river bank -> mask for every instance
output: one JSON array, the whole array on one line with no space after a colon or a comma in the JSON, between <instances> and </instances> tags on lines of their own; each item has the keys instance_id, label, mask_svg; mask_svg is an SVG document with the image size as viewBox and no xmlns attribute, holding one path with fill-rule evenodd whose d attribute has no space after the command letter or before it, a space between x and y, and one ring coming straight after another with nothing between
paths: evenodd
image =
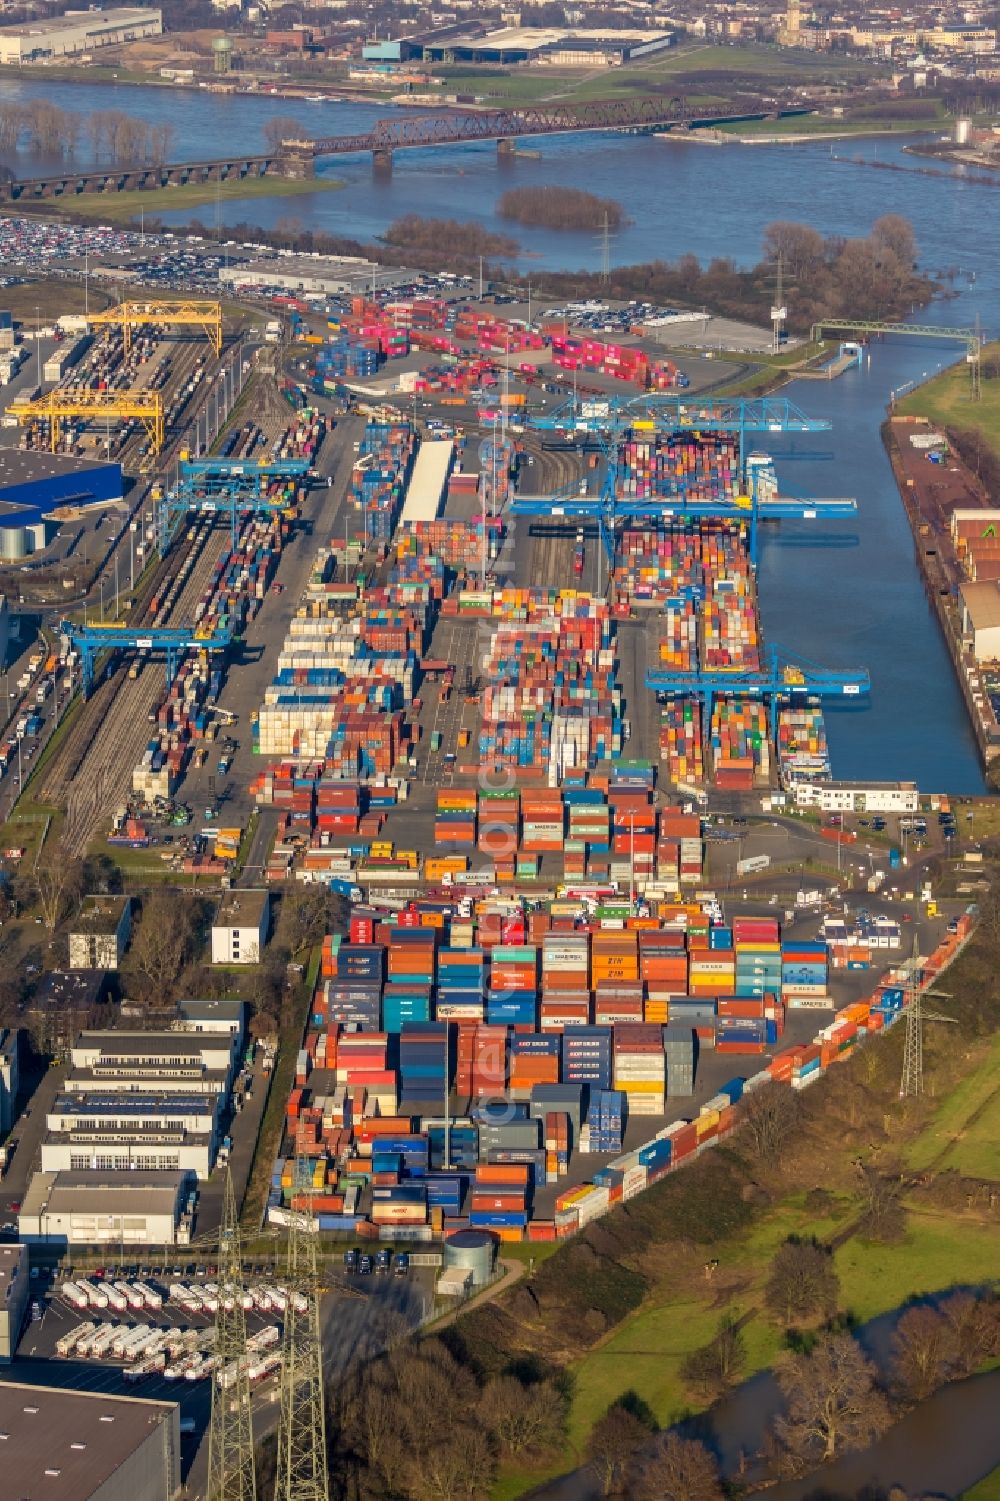
<instances>
[{"instance_id":1,"label":"river bank","mask_svg":"<svg viewBox=\"0 0 1000 1501\"><path fill-rule=\"evenodd\" d=\"M739 1320L744 1348L741 1385L696 1421L699 1430L710 1430L725 1473L735 1480L758 1449L777 1397L761 1419L761 1387L774 1382L766 1375L787 1349L783 1327L765 1312L765 1286L775 1252L789 1237L816 1238L830 1250L849 1327L871 1325L871 1349L887 1354L894 1310L959 1286L987 1286L996 1278L996 1209L975 1194L970 1204L948 1176L953 1170L980 1181L994 1175L993 1133L1000 1130L1000 1092L995 1087L996 1049L966 1037L953 1052L927 1041L928 1091L940 1101L933 1109L898 1100L902 1028L874 1041L797 1101L804 1114L780 1163L756 1159L743 1136L735 1137L725 1152L667 1180L672 1203L662 1205L667 1219L649 1220L650 1194L603 1221L592 1272L595 1288L607 1286L614 1262L632 1268L652 1263L658 1270L656 1285L639 1306L592 1343L578 1318L576 1340L589 1346L571 1365L574 1392L565 1458L580 1466L588 1436L608 1407L632 1391L665 1429L688 1420L709 1405L683 1374L688 1357L711 1342L725 1317ZM905 1174L905 1233L885 1245L866 1232L856 1196L858 1158L878 1162L887 1149ZM537 1304L497 1309L503 1323L460 1322L459 1332L473 1354L480 1338L526 1356L532 1348L534 1320L548 1307L559 1262L568 1276L576 1247L570 1242L529 1285ZM590 1501L592 1479L579 1470L548 1483L544 1470L508 1472L495 1492L496 1501L529 1493L549 1501ZM948 971L951 1014L960 1018L975 1001L983 964L990 964L990 935L980 930ZM720 1228L734 1211L731 1196L748 1169L760 1199L774 1201L727 1231ZM918 1175L905 1171L910 1160L921 1166ZM550 1338L562 1343L558 1322Z\"/></svg>"}]
</instances>

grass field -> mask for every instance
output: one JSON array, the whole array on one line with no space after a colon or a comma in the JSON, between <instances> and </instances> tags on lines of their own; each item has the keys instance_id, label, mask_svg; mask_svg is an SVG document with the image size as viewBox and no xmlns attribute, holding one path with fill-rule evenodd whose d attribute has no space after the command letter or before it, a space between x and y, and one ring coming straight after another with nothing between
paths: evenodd
<instances>
[{"instance_id":1,"label":"grass field","mask_svg":"<svg viewBox=\"0 0 1000 1501\"><path fill-rule=\"evenodd\" d=\"M720 132L742 139L771 138L810 136L831 139L939 128L937 121L887 120L835 120L827 116L790 116L775 120L762 120L732 123L720 126Z\"/></svg>"},{"instance_id":2,"label":"grass field","mask_svg":"<svg viewBox=\"0 0 1000 1501\"><path fill-rule=\"evenodd\" d=\"M841 62L828 55L821 56L774 47L697 45L675 48L640 66L617 68L572 69L475 67L459 65L434 68L436 75L442 78L441 93L472 93L485 98L523 102L535 100L581 100L617 97L624 93L643 93L662 88L667 81L718 71L743 79L834 81L847 75L852 78L877 76L879 69L853 59ZM721 83L710 86L724 96L729 85Z\"/></svg>"},{"instance_id":3,"label":"grass field","mask_svg":"<svg viewBox=\"0 0 1000 1501\"><path fill-rule=\"evenodd\" d=\"M295 197L338 190L344 185L340 180L324 176L303 180L267 175L262 178L245 178L234 182L186 184L146 191L125 192L118 195L80 195L67 199L46 200L46 208L56 212L62 204L74 214L83 213L102 222L138 221L140 213L152 215L164 212L185 211L220 202L249 202L260 198Z\"/></svg>"},{"instance_id":4,"label":"grass field","mask_svg":"<svg viewBox=\"0 0 1000 1501\"><path fill-rule=\"evenodd\" d=\"M1000 1037L995 1037L985 1062L963 1081L937 1112L933 1122L913 1143L907 1155L909 1164L918 1170L933 1165L954 1169L968 1176L1000 1181Z\"/></svg>"},{"instance_id":5,"label":"grass field","mask_svg":"<svg viewBox=\"0 0 1000 1501\"><path fill-rule=\"evenodd\" d=\"M974 428L982 433L996 454L1000 458L1000 380L983 380L981 399L975 403L971 400L969 374L966 364L963 360L923 385L897 403L897 412L902 415L920 415L939 426L958 428ZM1000 358L1000 342L984 346L982 354L983 363Z\"/></svg>"},{"instance_id":6,"label":"grass field","mask_svg":"<svg viewBox=\"0 0 1000 1501\"><path fill-rule=\"evenodd\" d=\"M962 1501L1000 1501L1000 1467L971 1489L963 1494Z\"/></svg>"},{"instance_id":7,"label":"grass field","mask_svg":"<svg viewBox=\"0 0 1000 1501\"><path fill-rule=\"evenodd\" d=\"M790 1234L814 1235L827 1240L851 1223L858 1210L851 1200L841 1197L824 1219L807 1210L803 1194L785 1199L745 1237L713 1248L718 1257L720 1286L738 1287L729 1304L708 1281L702 1296L697 1288L671 1289L668 1285L576 1364L566 1451L543 1472L505 1472L494 1491L492 1501L511 1501L530 1487L579 1463L590 1428L612 1402L632 1390L646 1401L661 1424L675 1423L691 1411L691 1398L679 1373L685 1356L712 1339L724 1310L738 1317L762 1306L764 1285L774 1253ZM961 1284L987 1283L997 1278L995 1228L971 1217L910 1206L906 1234L900 1245L882 1246L851 1237L834 1254L841 1285L840 1307L854 1319L864 1323L922 1294ZM772 1365L784 1346L781 1330L760 1312L745 1324L746 1376ZM960 1123L974 1111L1000 1054L996 1046L941 1110L941 1118ZM977 1137L984 1155L990 1153L997 1122L993 1115L980 1121ZM995 1501L989 1491L975 1501ZM939 1129L940 1116L929 1133Z\"/></svg>"},{"instance_id":8,"label":"grass field","mask_svg":"<svg viewBox=\"0 0 1000 1501\"><path fill-rule=\"evenodd\" d=\"M36 327L36 315L45 324L64 314L83 313L86 305L92 310L100 310L111 304L111 296L91 281L88 301L83 284L53 278L16 285L3 289L2 299L4 308L10 311L15 321L24 323L30 331Z\"/></svg>"}]
</instances>

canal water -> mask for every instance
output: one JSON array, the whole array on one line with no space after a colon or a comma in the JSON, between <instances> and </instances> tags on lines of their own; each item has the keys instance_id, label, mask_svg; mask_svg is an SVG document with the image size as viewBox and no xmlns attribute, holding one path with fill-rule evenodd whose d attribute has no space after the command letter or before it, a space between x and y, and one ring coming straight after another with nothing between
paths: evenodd
<instances>
[{"instance_id":1,"label":"canal water","mask_svg":"<svg viewBox=\"0 0 1000 1501\"><path fill-rule=\"evenodd\" d=\"M244 218L267 225L294 218L309 226L366 239L381 235L392 221L409 212L470 220L514 236L522 245L521 267L596 269L601 255L595 235L512 226L498 217L495 203L507 186L558 182L618 198L630 218L614 241L614 260L627 264L692 252L706 262L719 255L746 266L759 258L763 226L777 218L806 219L824 234L863 235L880 213L902 213L914 223L924 268L957 273L946 283L952 296L918 313L922 322L1000 329L1000 188L965 181L960 171L944 177L924 176L903 135L776 146L716 147L649 138L593 134L536 141L541 157L499 160L492 144L399 152L391 176L375 176L368 158L327 159L319 169L345 182L341 192L207 205L196 216L224 226ZM912 779L924 788L969 793L985 790L979 758L945 645L914 565L912 537L878 433L891 392L905 389L963 353L947 343L893 339L874 346L864 366L830 383L796 382L782 392L810 414L832 419L832 433L765 442L776 453L794 449L796 461L779 464L782 485L805 495L853 496L860 507L855 521L786 523L766 531L761 556L762 619L766 637L822 665L868 667L873 691L868 708L827 712L833 771L844 779ZM0 101L43 97L82 114L112 108L175 125L175 158L217 155L221 142L238 139L242 150L263 148L263 128L274 115L291 116L310 134L355 133L388 111L384 106L232 96L154 87L54 84L2 79ZM22 150L10 163L22 174L50 165ZM89 165L89 144L84 130L76 161ZM878 170L872 159L910 170Z\"/></svg>"}]
</instances>

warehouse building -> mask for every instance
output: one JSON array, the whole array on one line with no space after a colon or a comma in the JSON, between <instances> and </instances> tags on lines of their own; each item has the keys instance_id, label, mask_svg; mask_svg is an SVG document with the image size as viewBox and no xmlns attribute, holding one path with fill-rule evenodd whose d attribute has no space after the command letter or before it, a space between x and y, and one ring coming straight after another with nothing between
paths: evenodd
<instances>
[{"instance_id":1,"label":"warehouse building","mask_svg":"<svg viewBox=\"0 0 1000 1501\"><path fill-rule=\"evenodd\" d=\"M72 456L6 448L0 450L0 558L6 561L16 561L45 549L58 531L58 519L51 514L60 507L78 507L122 501L124 486L122 470L119 464L90 462Z\"/></svg>"},{"instance_id":2,"label":"warehouse building","mask_svg":"<svg viewBox=\"0 0 1000 1501\"><path fill-rule=\"evenodd\" d=\"M211 937L212 964L259 964L268 937L270 914L269 893L265 890L248 890L234 889L224 896L212 924Z\"/></svg>"},{"instance_id":3,"label":"warehouse building","mask_svg":"<svg viewBox=\"0 0 1000 1501\"><path fill-rule=\"evenodd\" d=\"M235 287L258 287L275 288L291 293L309 293L325 296L363 295L370 292L376 280L380 289L404 285L413 278L402 271L387 271L362 258L329 256L303 256L283 256L279 259L241 262L227 268L220 268L218 274L220 283Z\"/></svg>"},{"instance_id":4,"label":"warehouse building","mask_svg":"<svg viewBox=\"0 0 1000 1501\"><path fill-rule=\"evenodd\" d=\"M173 1501L181 1495L181 1461L179 1404L13 1382L0 1382L0 1431L3 1435L4 1495L22 1501L50 1498L54 1501Z\"/></svg>"},{"instance_id":5,"label":"warehouse building","mask_svg":"<svg viewBox=\"0 0 1000 1501\"><path fill-rule=\"evenodd\" d=\"M27 1247L21 1244L7 1244L0 1246L0 1364L8 1364L13 1360L24 1322L29 1292L29 1260Z\"/></svg>"},{"instance_id":6,"label":"warehouse building","mask_svg":"<svg viewBox=\"0 0 1000 1501\"><path fill-rule=\"evenodd\" d=\"M991 662L1000 660L1000 584L994 581L981 582L967 582L961 585L960 591L962 606L962 627L964 640L971 648L978 662Z\"/></svg>"},{"instance_id":7,"label":"warehouse building","mask_svg":"<svg viewBox=\"0 0 1000 1501\"><path fill-rule=\"evenodd\" d=\"M126 896L92 895L85 897L79 914L68 933L70 969L99 969L109 971L117 970L127 948L131 932L131 899Z\"/></svg>"},{"instance_id":8,"label":"warehouse building","mask_svg":"<svg viewBox=\"0 0 1000 1501\"><path fill-rule=\"evenodd\" d=\"M0 28L0 64L27 63L88 53L103 47L119 45L162 34L162 14L157 8L129 8L68 11L63 15Z\"/></svg>"},{"instance_id":9,"label":"warehouse building","mask_svg":"<svg viewBox=\"0 0 1000 1501\"><path fill-rule=\"evenodd\" d=\"M187 1174L179 1171L135 1171L126 1174L103 1171L35 1173L30 1182L18 1218L19 1237L27 1243L63 1248L76 1244L168 1246L180 1243L178 1228L189 1180Z\"/></svg>"}]
</instances>

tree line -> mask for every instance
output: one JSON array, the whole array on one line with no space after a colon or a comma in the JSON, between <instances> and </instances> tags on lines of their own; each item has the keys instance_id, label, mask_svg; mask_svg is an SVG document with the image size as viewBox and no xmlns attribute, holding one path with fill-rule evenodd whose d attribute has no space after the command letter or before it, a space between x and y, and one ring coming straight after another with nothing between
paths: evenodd
<instances>
[{"instance_id":1,"label":"tree line","mask_svg":"<svg viewBox=\"0 0 1000 1501\"><path fill-rule=\"evenodd\" d=\"M501 196L497 204L497 211L500 217L528 225L565 230L599 230L607 223L609 230L617 230L627 221L623 205L614 199L601 197L582 190L554 185L540 185L512 188Z\"/></svg>"},{"instance_id":2,"label":"tree line","mask_svg":"<svg viewBox=\"0 0 1000 1501\"><path fill-rule=\"evenodd\" d=\"M65 161L73 157L83 142L87 142L94 157L118 164L161 163L168 160L175 136L175 126L168 121L150 122L118 110L97 110L84 114L64 109L47 101L37 100L26 103L8 102L0 103L0 150L13 151L22 146Z\"/></svg>"}]
</instances>

